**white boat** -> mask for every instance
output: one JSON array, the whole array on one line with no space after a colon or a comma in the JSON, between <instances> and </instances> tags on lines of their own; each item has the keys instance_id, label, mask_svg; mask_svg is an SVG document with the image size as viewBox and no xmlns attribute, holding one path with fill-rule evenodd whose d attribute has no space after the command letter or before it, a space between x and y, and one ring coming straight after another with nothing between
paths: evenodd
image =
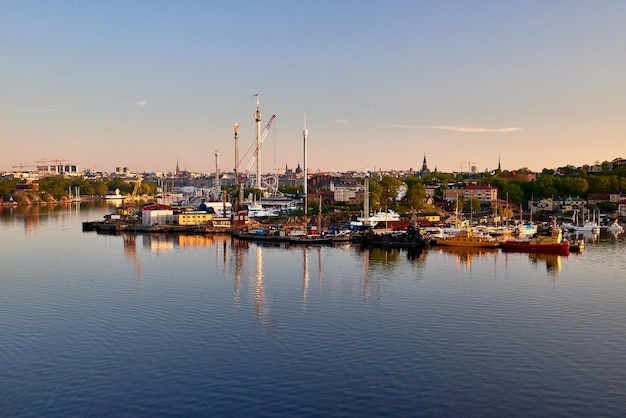
<instances>
[{"instance_id":1,"label":"white boat","mask_svg":"<svg viewBox=\"0 0 626 418\"><path fill-rule=\"evenodd\" d=\"M113 194L107 194L105 197L106 200L123 200L124 198L124 196L120 194L120 190L118 189L117 188Z\"/></svg>"},{"instance_id":2,"label":"white boat","mask_svg":"<svg viewBox=\"0 0 626 418\"><path fill-rule=\"evenodd\" d=\"M624 231L624 227L622 226L615 220L614 222L607 227L607 230L611 232L618 233L618 234L623 232Z\"/></svg>"},{"instance_id":3,"label":"white boat","mask_svg":"<svg viewBox=\"0 0 626 418\"><path fill-rule=\"evenodd\" d=\"M595 222L591 221L587 221L582 224L574 226L574 231L577 232L588 232L599 233L600 229L599 225Z\"/></svg>"},{"instance_id":4,"label":"white boat","mask_svg":"<svg viewBox=\"0 0 626 418\"><path fill-rule=\"evenodd\" d=\"M250 218L269 217L278 216L277 212L271 209L267 209L257 202L251 202L246 204L248 208L248 217Z\"/></svg>"},{"instance_id":5,"label":"white boat","mask_svg":"<svg viewBox=\"0 0 626 418\"><path fill-rule=\"evenodd\" d=\"M393 210L389 209L389 210L385 212L381 211L374 212L374 214L370 216L364 217L358 217L357 221L362 223L364 225L376 226L378 223L383 222L396 221L400 220L400 215Z\"/></svg>"}]
</instances>

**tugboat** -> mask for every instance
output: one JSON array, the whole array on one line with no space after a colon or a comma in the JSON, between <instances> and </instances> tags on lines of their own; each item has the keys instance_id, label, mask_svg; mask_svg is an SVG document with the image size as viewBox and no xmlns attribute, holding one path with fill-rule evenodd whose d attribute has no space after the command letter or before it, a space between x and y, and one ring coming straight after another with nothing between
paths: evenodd
<instances>
[{"instance_id":1,"label":"tugboat","mask_svg":"<svg viewBox=\"0 0 626 418\"><path fill-rule=\"evenodd\" d=\"M490 235L474 235L469 227L458 232L457 234L450 236L438 238L434 241L436 245L441 245L459 247L469 247L492 248L500 247L500 242Z\"/></svg>"},{"instance_id":2,"label":"tugboat","mask_svg":"<svg viewBox=\"0 0 626 418\"><path fill-rule=\"evenodd\" d=\"M528 240L507 240L500 243L503 250L527 252L556 253L559 254L569 254L570 248L570 243L563 239L561 227L560 229L554 221L548 228L539 230L537 234L533 236Z\"/></svg>"}]
</instances>

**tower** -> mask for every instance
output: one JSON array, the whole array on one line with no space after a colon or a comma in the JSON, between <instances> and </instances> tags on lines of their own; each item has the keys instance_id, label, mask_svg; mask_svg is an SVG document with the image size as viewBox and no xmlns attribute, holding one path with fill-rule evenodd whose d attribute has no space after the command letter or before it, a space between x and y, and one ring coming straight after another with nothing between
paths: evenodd
<instances>
[{"instance_id":1,"label":"tower","mask_svg":"<svg viewBox=\"0 0 626 418\"><path fill-rule=\"evenodd\" d=\"M260 190L261 188L261 155L260 151L261 143L261 126L262 114L260 110L259 93L253 95L257 97L257 106L256 111L254 115L256 126L256 140L257 138L256 147L256 155L257 153L256 162L256 188Z\"/></svg>"},{"instance_id":2,"label":"tower","mask_svg":"<svg viewBox=\"0 0 626 418\"><path fill-rule=\"evenodd\" d=\"M304 118L303 140L304 156L303 154L304 176L303 175L304 182L303 187L304 203L304 216L306 217L308 213L308 183L307 160L307 146L306 142L307 142L308 131L306 127L306 112Z\"/></svg>"},{"instance_id":3,"label":"tower","mask_svg":"<svg viewBox=\"0 0 626 418\"><path fill-rule=\"evenodd\" d=\"M424 155L422 167L420 172L420 176L423 177L428 176L426 175L430 174L430 170L428 169L427 162L425 154Z\"/></svg>"}]
</instances>

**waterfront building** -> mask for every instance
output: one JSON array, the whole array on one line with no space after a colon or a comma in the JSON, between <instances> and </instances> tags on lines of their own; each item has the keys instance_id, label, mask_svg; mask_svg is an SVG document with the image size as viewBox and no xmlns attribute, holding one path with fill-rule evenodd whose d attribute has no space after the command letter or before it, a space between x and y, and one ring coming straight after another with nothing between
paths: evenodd
<instances>
[{"instance_id":1,"label":"waterfront building","mask_svg":"<svg viewBox=\"0 0 626 418\"><path fill-rule=\"evenodd\" d=\"M179 213L176 217L178 225L194 225L207 224L213 221L215 217L214 213L209 213L205 211L190 211Z\"/></svg>"},{"instance_id":2,"label":"waterfront building","mask_svg":"<svg viewBox=\"0 0 626 418\"><path fill-rule=\"evenodd\" d=\"M142 215L141 217L143 225L153 226L154 225L167 225L175 223L175 217L171 206L159 204L153 204L142 207Z\"/></svg>"}]
</instances>

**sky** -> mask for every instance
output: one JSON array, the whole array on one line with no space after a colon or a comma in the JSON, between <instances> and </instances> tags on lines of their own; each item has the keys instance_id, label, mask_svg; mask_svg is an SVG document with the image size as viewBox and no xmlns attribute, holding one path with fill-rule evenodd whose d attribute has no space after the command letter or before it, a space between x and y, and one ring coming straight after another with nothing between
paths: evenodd
<instances>
[{"instance_id":1,"label":"sky","mask_svg":"<svg viewBox=\"0 0 626 418\"><path fill-rule=\"evenodd\" d=\"M183 170L215 173L217 151L221 172L235 169L234 123L239 124L240 169L250 166L256 135L254 115L258 93L263 128L273 114L277 115L261 149L261 172L280 172L304 163L303 131L306 113L308 168L314 171L420 169L425 156L430 170L466 172L471 164L480 172L501 166L508 171L524 167L537 171L569 165L579 166L626 156L626 2L619 0L570 0L312 1L65 1L3 0L0 6L0 171L37 165L39 160L59 160L83 170L112 171L121 166L140 172L172 172L178 163Z\"/></svg>"}]
</instances>

